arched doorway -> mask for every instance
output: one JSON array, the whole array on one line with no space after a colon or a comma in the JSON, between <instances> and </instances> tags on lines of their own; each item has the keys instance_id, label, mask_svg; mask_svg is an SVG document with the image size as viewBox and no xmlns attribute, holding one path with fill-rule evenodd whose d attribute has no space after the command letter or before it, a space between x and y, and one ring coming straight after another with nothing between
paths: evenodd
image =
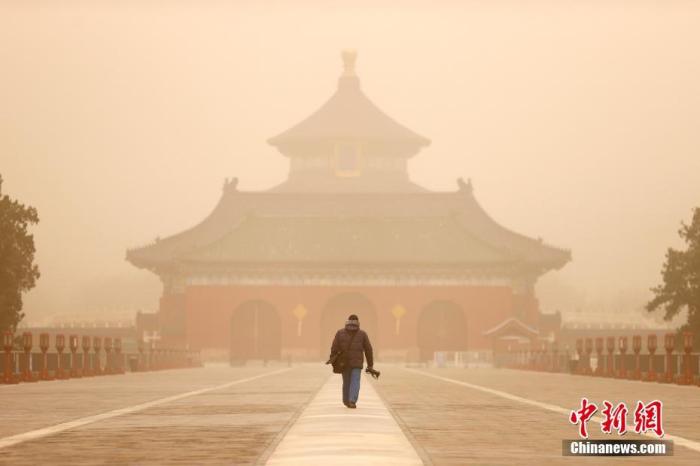
<instances>
[{"instance_id":1,"label":"arched doorway","mask_svg":"<svg viewBox=\"0 0 700 466\"><path fill-rule=\"evenodd\" d=\"M420 361L431 360L435 351L463 351L467 349L467 329L466 322L462 308L458 305L449 301L435 301L424 307L419 316L417 340L420 351Z\"/></svg>"},{"instance_id":2,"label":"arched doorway","mask_svg":"<svg viewBox=\"0 0 700 466\"><path fill-rule=\"evenodd\" d=\"M231 338L230 355L231 364L241 364L248 360L255 359L269 360L274 359L280 359L281 349L281 325L279 316L274 306L267 302L260 300L243 302L233 313L231 320L230 334Z\"/></svg>"},{"instance_id":3,"label":"arched doorway","mask_svg":"<svg viewBox=\"0 0 700 466\"><path fill-rule=\"evenodd\" d=\"M366 331L371 340L377 338L377 316L375 308L371 301L365 296L359 293L352 292L337 295L330 299L326 304L323 309L321 317L321 340L320 345L322 357L328 357L333 339L338 329L343 328L349 315L355 314L359 317L360 323L360 328Z\"/></svg>"}]
</instances>

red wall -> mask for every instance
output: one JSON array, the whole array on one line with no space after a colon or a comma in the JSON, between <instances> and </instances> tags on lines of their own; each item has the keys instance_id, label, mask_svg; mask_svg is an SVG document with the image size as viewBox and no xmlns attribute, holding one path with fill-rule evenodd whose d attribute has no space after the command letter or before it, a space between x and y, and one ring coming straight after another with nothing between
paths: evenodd
<instances>
[{"instance_id":1,"label":"red wall","mask_svg":"<svg viewBox=\"0 0 700 466\"><path fill-rule=\"evenodd\" d=\"M526 299L513 295L511 288L503 286L476 286L472 287L444 286L387 287L379 286L354 287L328 286L189 286L184 295L186 341L194 348L215 348L228 349L230 344L230 323L233 312L242 303L248 300L264 300L274 305L280 317L282 328L282 348L318 351L321 339L321 313L328 301L339 294L353 292L362 294L373 303L377 316L377 335L370 335L374 346L383 351L394 349L407 349L416 347L417 321L421 310L428 304L437 300L444 300L453 302L462 308L465 315L468 349L489 349L491 343L481 334L514 314L516 306L521 311L525 320L529 321L537 312L537 303L534 298ZM309 311L303 321L302 336L297 336L297 320L291 312L300 303ZM402 305L407 311L401 320L399 335L395 331L395 320L390 310L397 304ZM337 328L341 328L344 322L338 322Z\"/></svg>"}]
</instances>

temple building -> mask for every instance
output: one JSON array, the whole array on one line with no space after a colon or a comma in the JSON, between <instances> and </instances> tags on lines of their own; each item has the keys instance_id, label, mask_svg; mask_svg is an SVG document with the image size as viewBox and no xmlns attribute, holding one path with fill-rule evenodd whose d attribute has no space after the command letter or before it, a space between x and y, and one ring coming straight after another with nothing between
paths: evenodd
<instances>
[{"instance_id":1,"label":"temple building","mask_svg":"<svg viewBox=\"0 0 700 466\"><path fill-rule=\"evenodd\" d=\"M432 358L435 351L490 351L496 337L509 336L539 337L543 317L533 290L536 280L545 272L563 267L570 259L570 253L511 231L496 223L477 202L471 183L458 179L456 191L433 192L410 181L406 163L431 141L388 117L363 93L355 68L355 52L343 52L344 68L335 93L313 115L267 141L290 161L288 179L267 191L250 192L237 189L237 179L225 181L221 198L210 214L196 226L147 246L127 251L128 262L159 275L164 287L156 320L161 341L199 349L229 353L232 361L287 358L319 360L327 355L334 333L351 313L358 314L380 358L416 361Z\"/></svg>"}]
</instances>

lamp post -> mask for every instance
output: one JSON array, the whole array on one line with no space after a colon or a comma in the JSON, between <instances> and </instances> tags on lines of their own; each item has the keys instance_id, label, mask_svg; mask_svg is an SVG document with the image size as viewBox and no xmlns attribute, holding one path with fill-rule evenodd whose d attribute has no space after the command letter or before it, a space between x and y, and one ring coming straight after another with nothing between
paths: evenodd
<instances>
[{"instance_id":1,"label":"lamp post","mask_svg":"<svg viewBox=\"0 0 700 466\"><path fill-rule=\"evenodd\" d=\"M667 383L672 383L673 381L675 369L673 366L673 352L675 345L675 337L674 333L667 333L664 337L664 345L666 352L665 377L664 375L663 381Z\"/></svg>"},{"instance_id":2,"label":"lamp post","mask_svg":"<svg viewBox=\"0 0 700 466\"><path fill-rule=\"evenodd\" d=\"M641 335L633 335L632 341L633 351L635 355L635 368L633 374L632 379L637 380L641 380L641 359L640 355L642 344L642 339Z\"/></svg>"},{"instance_id":3,"label":"lamp post","mask_svg":"<svg viewBox=\"0 0 700 466\"><path fill-rule=\"evenodd\" d=\"M88 377L93 375L90 366L90 357L91 337L83 335L81 339L81 347L83 351L83 362L82 373L83 377Z\"/></svg>"},{"instance_id":4,"label":"lamp post","mask_svg":"<svg viewBox=\"0 0 700 466\"><path fill-rule=\"evenodd\" d=\"M628 340L626 336L624 336L619 338L618 343L619 341L620 363L618 373L618 378L626 378L627 375L626 370L626 353L628 346Z\"/></svg>"},{"instance_id":5,"label":"lamp post","mask_svg":"<svg viewBox=\"0 0 700 466\"><path fill-rule=\"evenodd\" d=\"M595 349L597 356L597 363L594 375L598 376L602 376L604 374L603 369L603 362L604 340L602 337L596 337L595 342Z\"/></svg>"},{"instance_id":6,"label":"lamp post","mask_svg":"<svg viewBox=\"0 0 700 466\"><path fill-rule=\"evenodd\" d=\"M31 359L31 352L33 344L33 337L31 332L24 332L22 336L22 340L25 358L25 362L23 370L22 380L25 382L32 382L37 380L33 376L32 372Z\"/></svg>"},{"instance_id":7,"label":"lamp post","mask_svg":"<svg viewBox=\"0 0 700 466\"><path fill-rule=\"evenodd\" d=\"M12 357L13 343L14 337L13 333L9 331L5 331L3 334L4 364L3 383L8 384L17 383L17 382L14 376L14 362Z\"/></svg>"},{"instance_id":8,"label":"lamp post","mask_svg":"<svg viewBox=\"0 0 700 466\"><path fill-rule=\"evenodd\" d=\"M656 334L649 334L647 338L647 347L649 354L648 366L648 370L646 380L651 382L652 381L657 381L658 378L654 362L656 349L657 349L657 338Z\"/></svg>"},{"instance_id":9,"label":"lamp post","mask_svg":"<svg viewBox=\"0 0 700 466\"><path fill-rule=\"evenodd\" d=\"M606 349L608 353L607 361L606 366L606 377L614 377L614 361L615 341L615 336L611 336L606 338Z\"/></svg>"},{"instance_id":10,"label":"lamp post","mask_svg":"<svg viewBox=\"0 0 700 466\"><path fill-rule=\"evenodd\" d=\"M82 376L78 369L78 356L77 352L79 345L79 340L77 335L69 335L69 347L71 354L71 361L70 378L77 378Z\"/></svg>"},{"instance_id":11,"label":"lamp post","mask_svg":"<svg viewBox=\"0 0 700 466\"><path fill-rule=\"evenodd\" d=\"M100 359L101 341L100 337L93 337L93 349L95 354L94 357L93 371L94 375L102 375L101 363Z\"/></svg>"},{"instance_id":12,"label":"lamp post","mask_svg":"<svg viewBox=\"0 0 700 466\"><path fill-rule=\"evenodd\" d=\"M39 337L39 345L42 355L42 364L40 372L40 380L52 380L49 376L48 369L48 358L47 353L50 346L50 337L48 333L41 333Z\"/></svg>"},{"instance_id":13,"label":"lamp post","mask_svg":"<svg viewBox=\"0 0 700 466\"><path fill-rule=\"evenodd\" d=\"M63 352L65 348L65 335L61 334L57 334L55 340L55 345L57 353L57 360L56 379L62 379L67 378L65 371L63 356Z\"/></svg>"}]
</instances>

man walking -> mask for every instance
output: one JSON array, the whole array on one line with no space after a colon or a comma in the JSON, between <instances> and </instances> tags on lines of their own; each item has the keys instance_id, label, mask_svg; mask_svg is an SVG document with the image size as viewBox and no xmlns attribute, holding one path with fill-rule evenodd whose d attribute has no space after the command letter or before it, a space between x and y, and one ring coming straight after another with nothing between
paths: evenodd
<instances>
[{"instance_id":1,"label":"man walking","mask_svg":"<svg viewBox=\"0 0 700 466\"><path fill-rule=\"evenodd\" d=\"M349 408L355 409L359 394L361 374L365 357L366 355L368 368L373 368L373 350L367 333L359 328L360 326L358 316L354 314L349 316L344 328L338 330L333 341L331 349L331 355L342 352L346 362L345 370L342 373L343 380L342 389L342 395L343 403Z\"/></svg>"}]
</instances>

